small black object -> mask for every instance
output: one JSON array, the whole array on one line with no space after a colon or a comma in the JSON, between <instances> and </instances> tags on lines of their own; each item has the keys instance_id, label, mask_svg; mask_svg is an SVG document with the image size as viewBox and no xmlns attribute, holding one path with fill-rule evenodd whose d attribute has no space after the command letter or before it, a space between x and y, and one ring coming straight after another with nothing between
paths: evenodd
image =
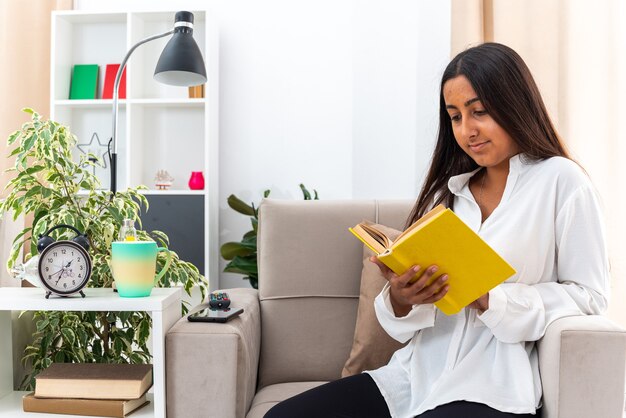
<instances>
[{"instance_id":1,"label":"small black object","mask_svg":"<svg viewBox=\"0 0 626 418\"><path fill-rule=\"evenodd\" d=\"M56 241L56 240L49 236L51 232L59 228L67 228L73 230L77 235L70 240L78 244L87 251L89 250L89 242L87 236L74 227L69 225L64 224L60 224L51 228L47 231L39 236L37 243L37 248L39 253L42 253L45 248Z\"/></svg>"},{"instance_id":2,"label":"small black object","mask_svg":"<svg viewBox=\"0 0 626 418\"><path fill-rule=\"evenodd\" d=\"M229 307L231 302L229 297L227 293L223 292L212 292L209 296L209 307L216 309L225 309Z\"/></svg>"},{"instance_id":3,"label":"small black object","mask_svg":"<svg viewBox=\"0 0 626 418\"><path fill-rule=\"evenodd\" d=\"M55 239L49 236L45 235L41 235L38 240L37 243L37 248L39 253L40 253L47 247L54 242L55 242Z\"/></svg>"},{"instance_id":4,"label":"small black object","mask_svg":"<svg viewBox=\"0 0 626 418\"><path fill-rule=\"evenodd\" d=\"M239 315L243 312L243 308L238 308L215 309L207 307L195 313L188 315L187 320L193 322L213 322L224 323L235 317Z\"/></svg>"}]
</instances>

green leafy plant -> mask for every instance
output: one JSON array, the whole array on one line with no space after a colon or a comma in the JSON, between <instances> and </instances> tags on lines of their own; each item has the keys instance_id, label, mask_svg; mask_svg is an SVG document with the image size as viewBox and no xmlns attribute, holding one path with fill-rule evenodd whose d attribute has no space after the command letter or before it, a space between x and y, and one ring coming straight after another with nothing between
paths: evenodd
<instances>
[{"instance_id":1,"label":"green leafy plant","mask_svg":"<svg viewBox=\"0 0 626 418\"><path fill-rule=\"evenodd\" d=\"M99 189L99 181L89 170L98 159L94 154L82 155L79 162L74 161L71 152L78 140L67 128L51 120L44 120L31 109L24 109L32 119L8 137L8 144L16 146L10 156L16 156L15 165L7 171L15 172L15 176L6 187L8 194L0 206L0 217L12 212L14 220L21 214L33 214L33 224L23 229L14 240L6 267L13 267L22 253L23 245L27 246L26 261L37 254L36 242L38 236L54 225L69 224L86 233L89 239L93 270L87 287L111 287L113 279L109 266L111 243L117 235L124 219L134 219L139 225L137 233L140 240L155 240L161 246L169 246L168 236L160 231L141 231L140 211L142 207L148 208L148 202L140 191L144 185L114 194ZM151 326L151 319L146 312L72 312L38 311L33 314L37 329L24 353L23 362L30 370L21 384L22 389L33 390L35 375L54 362L147 363L152 357L146 345ZM157 286L162 287L181 285L189 295L193 286L199 286L203 299L209 284L195 266L180 259L174 252L171 265ZM72 231L60 231L55 239L67 239L73 236ZM165 263L165 255L158 253L157 270ZM181 310L186 313L188 308L184 303Z\"/></svg>"},{"instance_id":2,"label":"green leafy plant","mask_svg":"<svg viewBox=\"0 0 626 418\"><path fill-rule=\"evenodd\" d=\"M258 209L253 202L249 205L231 193L227 200L228 205L237 212L250 217L252 230L246 232L240 242L227 242L220 247L222 257L230 262L224 267L224 272L236 273L245 275L244 279L248 280L253 288L258 289L257 241L258 215ZM314 189L313 197L304 185L300 184L300 188L303 194L303 200L319 200L318 192ZM266 199L270 194L270 190L265 190L263 195Z\"/></svg>"}]
</instances>

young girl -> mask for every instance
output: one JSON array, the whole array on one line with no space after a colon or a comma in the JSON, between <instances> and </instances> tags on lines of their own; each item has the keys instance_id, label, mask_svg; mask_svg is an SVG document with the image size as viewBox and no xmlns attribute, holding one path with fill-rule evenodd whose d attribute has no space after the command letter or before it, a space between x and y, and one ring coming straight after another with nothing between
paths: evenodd
<instances>
[{"instance_id":1,"label":"young girl","mask_svg":"<svg viewBox=\"0 0 626 418\"><path fill-rule=\"evenodd\" d=\"M551 322L565 316L602 313L606 308L609 286L608 263L601 212L593 186L582 168L571 160L551 122L530 71L517 53L502 44L486 43L458 54L446 68L441 82L440 99L440 124L437 143L427 178L407 223L407 227L440 202L448 206L514 267L518 273L455 315L446 316L432 305L448 291L447 275L426 286L438 266L429 266L413 285L408 282L421 268L417 265L398 277L373 257L388 282L374 302L378 320L391 337L408 344L396 353L385 367L323 385L278 404L265 415L269 418L392 417L448 418L533 417L540 408L542 392L535 342L540 339Z\"/></svg>"}]
</instances>

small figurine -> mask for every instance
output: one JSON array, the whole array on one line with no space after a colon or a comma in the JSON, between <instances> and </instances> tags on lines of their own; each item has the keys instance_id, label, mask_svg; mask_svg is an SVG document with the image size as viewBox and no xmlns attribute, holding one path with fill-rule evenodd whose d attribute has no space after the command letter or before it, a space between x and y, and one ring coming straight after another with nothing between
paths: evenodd
<instances>
[{"instance_id":1,"label":"small figurine","mask_svg":"<svg viewBox=\"0 0 626 418\"><path fill-rule=\"evenodd\" d=\"M171 186L174 179L166 170L159 170L156 174L155 179L154 177L155 182L155 186L156 186L158 190L166 190Z\"/></svg>"}]
</instances>

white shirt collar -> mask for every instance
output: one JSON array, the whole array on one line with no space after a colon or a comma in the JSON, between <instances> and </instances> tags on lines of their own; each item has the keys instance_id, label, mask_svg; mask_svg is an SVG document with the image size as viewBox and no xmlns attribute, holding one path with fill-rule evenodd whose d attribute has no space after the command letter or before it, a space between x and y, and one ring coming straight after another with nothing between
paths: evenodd
<instances>
[{"instance_id":1,"label":"white shirt collar","mask_svg":"<svg viewBox=\"0 0 626 418\"><path fill-rule=\"evenodd\" d=\"M468 184L472 176L482 169L482 166L470 172L451 177L448 182L448 187L451 192L456 195L461 193L461 192ZM510 158L509 163L509 178L516 178L523 169L525 165L529 164L524 155L520 153Z\"/></svg>"}]
</instances>

